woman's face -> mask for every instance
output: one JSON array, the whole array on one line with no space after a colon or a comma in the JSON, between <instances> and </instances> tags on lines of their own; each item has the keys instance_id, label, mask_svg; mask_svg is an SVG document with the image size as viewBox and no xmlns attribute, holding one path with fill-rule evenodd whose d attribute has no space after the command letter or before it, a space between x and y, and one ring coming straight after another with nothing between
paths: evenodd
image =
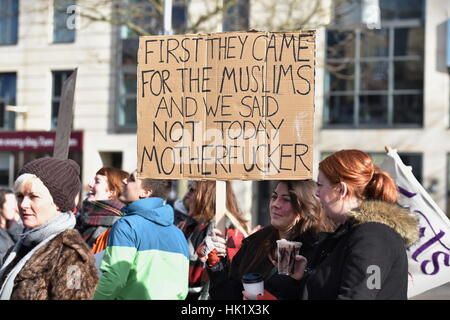
<instances>
[{"instance_id":1,"label":"woman's face","mask_svg":"<svg viewBox=\"0 0 450 320\"><path fill-rule=\"evenodd\" d=\"M300 218L300 217L294 210L292 206L291 201L290 195L288 189L287 184L283 183L279 183L273 192L270 202L270 211L271 223L277 230L282 231L287 231L295 225Z\"/></svg>"},{"instance_id":2,"label":"woman's face","mask_svg":"<svg viewBox=\"0 0 450 320\"><path fill-rule=\"evenodd\" d=\"M111 200L113 195L113 193L109 190L107 177L105 175L101 175L97 174L93 180L89 183L89 189L90 187L89 194L87 200L90 201L107 200Z\"/></svg>"},{"instance_id":3,"label":"woman's face","mask_svg":"<svg viewBox=\"0 0 450 320\"><path fill-rule=\"evenodd\" d=\"M322 205L327 216L334 222L340 222L343 212L343 203L339 192L322 172L319 170L317 185L318 183L317 195L320 199Z\"/></svg>"},{"instance_id":4,"label":"woman's face","mask_svg":"<svg viewBox=\"0 0 450 320\"><path fill-rule=\"evenodd\" d=\"M41 226L57 215L59 211L56 205L54 204L53 199L49 191L42 182L40 179L34 179L26 183L22 186L21 190L16 193L17 199L18 201L19 213L22 219L24 226L31 229Z\"/></svg>"},{"instance_id":5,"label":"woman's face","mask_svg":"<svg viewBox=\"0 0 450 320\"><path fill-rule=\"evenodd\" d=\"M184 205L187 210L188 211L189 211L190 205L194 199L195 192L196 190L196 184L197 183L193 182L184 196L182 200Z\"/></svg>"}]
</instances>

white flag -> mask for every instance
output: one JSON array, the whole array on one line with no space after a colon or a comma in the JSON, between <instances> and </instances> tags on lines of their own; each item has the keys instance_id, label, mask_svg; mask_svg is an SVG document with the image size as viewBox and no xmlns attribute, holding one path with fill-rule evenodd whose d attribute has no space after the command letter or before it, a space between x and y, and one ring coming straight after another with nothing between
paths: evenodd
<instances>
[{"instance_id":1,"label":"white flag","mask_svg":"<svg viewBox=\"0 0 450 320\"><path fill-rule=\"evenodd\" d=\"M406 207L420 218L420 237L419 242L407 249L409 278L408 285L408 298L415 296L421 293L444 284L450 281L450 221L447 217L417 180L412 173L411 168L404 165L396 151L391 149L381 165L380 169L387 172L392 176L396 183L400 192L399 203L401 206Z\"/></svg>"}]
</instances>

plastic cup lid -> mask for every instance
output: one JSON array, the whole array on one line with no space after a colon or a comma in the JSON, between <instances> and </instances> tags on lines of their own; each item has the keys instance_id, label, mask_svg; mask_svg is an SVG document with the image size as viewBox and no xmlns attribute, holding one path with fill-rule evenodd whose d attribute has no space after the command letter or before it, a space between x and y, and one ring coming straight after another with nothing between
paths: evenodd
<instances>
[{"instance_id":1,"label":"plastic cup lid","mask_svg":"<svg viewBox=\"0 0 450 320\"><path fill-rule=\"evenodd\" d=\"M245 283L257 283L263 281L263 277L258 273L248 273L250 274L246 274L242 277L242 281Z\"/></svg>"}]
</instances>

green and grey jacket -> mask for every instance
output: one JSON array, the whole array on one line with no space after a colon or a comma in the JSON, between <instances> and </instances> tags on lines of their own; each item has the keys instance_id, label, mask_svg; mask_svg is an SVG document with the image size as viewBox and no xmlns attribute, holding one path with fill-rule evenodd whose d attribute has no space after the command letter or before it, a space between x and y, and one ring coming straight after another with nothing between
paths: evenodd
<instances>
[{"instance_id":1,"label":"green and grey jacket","mask_svg":"<svg viewBox=\"0 0 450 320\"><path fill-rule=\"evenodd\" d=\"M102 274L93 299L101 300L110 299L156 300L164 299L168 300L185 299L188 291L188 271L189 267L187 242L182 232L173 223L173 208L160 198L148 198L135 201L121 210L125 216L114 224L110 233L106 250L100 267Z\"/></svg>"}]
</instances>

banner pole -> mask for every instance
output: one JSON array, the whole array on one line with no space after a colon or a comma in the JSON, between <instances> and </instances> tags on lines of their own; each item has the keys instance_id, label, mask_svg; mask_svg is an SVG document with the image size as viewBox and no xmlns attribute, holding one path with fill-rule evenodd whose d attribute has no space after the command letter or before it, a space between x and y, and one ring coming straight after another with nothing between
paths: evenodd
<instances>
[{"instance_id":1,"label":"banner pole","mask_svg":"<svg viewBox=\"0 0 450 320\"><path fill-rule=\"evenodd\" d=\"M73 108L74 100L75 90L77 75L77 67L69 77L65 80L63 84L61 98L59 107L58 112L58 120L56 129L54 146L53 153L53 157L64 160L68 158L70 139L71 132L73 123L74 107Z\"/></svg>"}]
</instances>

